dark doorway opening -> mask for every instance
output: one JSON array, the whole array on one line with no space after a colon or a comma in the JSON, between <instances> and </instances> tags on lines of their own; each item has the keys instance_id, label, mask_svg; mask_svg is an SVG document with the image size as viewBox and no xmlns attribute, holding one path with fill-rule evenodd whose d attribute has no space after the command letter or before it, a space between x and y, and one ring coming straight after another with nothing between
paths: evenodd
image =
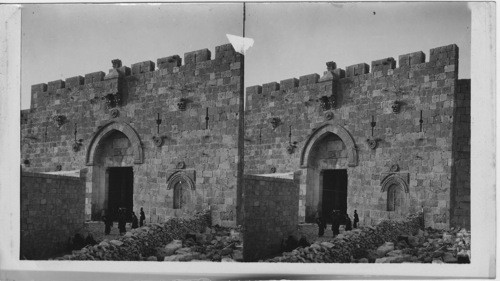
<instances>
[{"instance_id":1,"label":"dark doorway opening","mask_svg":"<svg viewBox=\"0 0 500 281\"><path fill-rule=\"evenodd\" d=\"M322 207L322 211L323 217L327 218L327 223L331 223L331 216L332 210L338 210L343 214L347 212L347 169L339 169L337 170L323 170L323 184Z\"/></svg>"},{"instance_id":2,"label":"dark doorway opening","mask_svg":"<svg viewBox=\"0 0 500 281\"><path fill-rule=\"evenodd\" d=\"M114 220L118 220L118 211L120 208L124 208L126 213L126 220L131 222L131 216L133 209L133 171L132 167L111 167L107 169L108 177L108 213L112 216Z\"/></svg>"}]
</instances>

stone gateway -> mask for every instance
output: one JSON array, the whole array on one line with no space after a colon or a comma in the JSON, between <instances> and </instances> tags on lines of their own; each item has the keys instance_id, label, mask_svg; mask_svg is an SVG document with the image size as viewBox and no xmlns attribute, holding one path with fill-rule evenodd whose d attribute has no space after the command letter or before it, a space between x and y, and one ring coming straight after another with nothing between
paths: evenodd
<instances>
[{"instance_id":1,"label":"stone gateway","mask_svg":"<svg viewBox=\"0 0 500 281\"><path fill-rule=\"evenodd\" d=\"M31 108L21 112L22 154L23 171L42 173L88 169L85 179L85 220L100 220L102 215L115 213L121 208L138 213L142 207L149 222L162 222L171 217L188 216L204 209L210 209L213 223L228 227L243 224L248 206L243 205L245 194L252 189L244 183L244 174L291 178L295 172L299 192L293 199L297 213L292 216L298 222L313 222L316 212L326 214L336 209L352 216L357 209L360 225L373 225L384 219L397 219L423 209L426 226L441 228L456 226L470 227L470 80L458 80L458 46L452 45L431 49L428 62L423 51L399 56L397 68L394 57L349 66L344 70L329 61L324 75L312 74L249 87L243 92L244 58L228 44L215 47L215 56L207 49L184 53L184 63L178 55L133 64L130 68L122 65L120 60L114 60L108 74L101 71L32 86ZM274 198L285 199L281 184ZM281 206L281 202L262 201L271 206Z\"/></svg>"}]
</instances>

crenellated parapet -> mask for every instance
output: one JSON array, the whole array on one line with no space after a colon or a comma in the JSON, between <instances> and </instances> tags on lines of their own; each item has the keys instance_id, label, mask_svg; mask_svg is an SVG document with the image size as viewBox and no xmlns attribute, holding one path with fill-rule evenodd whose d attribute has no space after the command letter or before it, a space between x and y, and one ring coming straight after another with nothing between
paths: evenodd
<instances>
[{"instance_id":1,"label":"crenellated parapet","mask_svg":"<svg viewBox=\"0 0 500 281\"><path fill-rule=\"evenodd\" d=\"M54 100L65 99L67 95L72 95L74 91L92 89L106 89L106 92L118 92L120 86L128 81L140 79L146 75L157 77L167 75L173 76L206 75L212 72L212 77L216 72L229 71L235 71L239 72L241 68L242 55L236 52L230 43L215 47L215 58L212 59L211 50L203 49L184 53L184 60L178 55L173 55L156 59L156 63L149 60L131 64L130 68L122 65L120 60L112 60L113 68L109 70L108 74L102 71L98 71L79 76L70 77L64 80L58 80L32 85L31 90L31 108L36 108L50 105ZM229 79L223 80L221 76L221 81L216 84L230 84ZM223 64L232 64L227 66ZM192 69L196 69L195 73ZM232 75L225 75L229 77Z\"/></svg>"},{"instance_id":2,"label":"crenellated parapet","mask_svg":"<svg viewBox=\"0 0 500 281\"><path fill-rule=\"evenodd\" d=\"M328 81L339 81L346 84L350 80L357 78L368 80L368 79L394 75L415 70L427 68L437 68L444 67L444 72L451 72L458 69L458 47L454 44L431 49L429 53L430 54L429 61L426 63L426 55L421 51L400 55L398 58L398 66L396 66L396 60L392 57L371 61L371 67L366 63L360 63L348 66L345 69L337 68L335 62L327 62L327 69L321 77L317 74L313 74L301 76L298 80L295 78L286 79L279 82L270 82L258 87L256 86L247 87L247 94L265 94L279 90L284 91L305 86L309 86Z\"/></svg>"}]
</instances>

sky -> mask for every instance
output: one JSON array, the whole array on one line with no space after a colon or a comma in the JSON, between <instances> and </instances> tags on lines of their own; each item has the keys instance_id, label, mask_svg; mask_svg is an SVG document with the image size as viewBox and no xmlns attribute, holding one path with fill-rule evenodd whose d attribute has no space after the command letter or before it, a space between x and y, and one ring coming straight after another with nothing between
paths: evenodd
<instances>
[{"instance_id":1,"label":"sky","mask_svg":"<svg viewBox=\"0 0 500 281\"><path fill-rule=\"evenodd\" d=\"M326 61L335 61L340 68L364 62L370 65L371 61L393 56L397 61L399 55L423 50L429 58L429 49L454 43L459 46L460 54L459 78L470 78L470 33L471 15L466 2L401 2L395 3L381 2L371 3L247 3L246 8L245 34L256 41L245 56L245 87L315 73L322 74L326 69ZM239 3L198 3L194 4L129 4L125 5L95 4L24 5L22 12L22 38L21 109L29 108L31 85L85 74L97 71L109 72L112 59L121 59L124 65L129 66L133 63L149 60L155 62L159 58L177 54L183 57L185 52L208 48L214 58L215 46L229 43L225 34L242 36L243 26L243 5Z\"/></svg>"}]
</instances>

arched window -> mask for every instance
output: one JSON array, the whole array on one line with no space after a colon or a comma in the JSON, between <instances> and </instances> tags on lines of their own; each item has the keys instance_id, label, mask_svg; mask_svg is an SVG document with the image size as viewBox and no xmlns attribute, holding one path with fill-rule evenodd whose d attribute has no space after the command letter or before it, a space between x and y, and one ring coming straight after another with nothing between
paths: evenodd
<instances>
[{"instance_id":1,"label":"arched window","mask_svg":"<svg viewBox=\"0 0 500 281\"><path fill-rule=\"evenodd\" d=\"M190 202L190 189L188 184L185 180L179 179L174 185L173 192L174 190L173 203L173 209L180 209Z\"/></svg>"},{"instance_id":2,"label":"arched window","mask_svg":"<svg viewBox=\"0 0 500 281\"><path fill-rule=\"evenodd\" d=\"M393 184L388 188L387 195L387 211L400 211L402 207L403 201L403 191L400 187L400 186Z\"/></svg>"},{"instance_id":3,"label":"arched window","mask_svg":"<svg viewBox=\"0 0 500 281\"><path fill-rule=\"evenodd\" d=\"M176 171L171 175L167 181L167 189L173 190L173 204L172 209L181 209L189 206L193 204L192 200L196 197L190 197L195 195L191 192L195 189L195 185L192 179L183 171ZM194 172L192 175L194 179Z\"/></svg>"}]
</instances>

